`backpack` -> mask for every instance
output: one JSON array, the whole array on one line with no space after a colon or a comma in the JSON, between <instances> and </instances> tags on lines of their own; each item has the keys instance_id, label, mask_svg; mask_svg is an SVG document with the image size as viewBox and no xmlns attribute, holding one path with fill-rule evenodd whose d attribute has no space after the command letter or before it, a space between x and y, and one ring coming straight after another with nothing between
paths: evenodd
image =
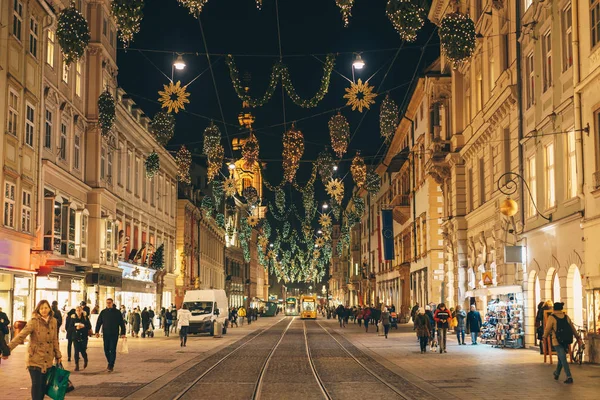
<instances>
[{"instance_id":1,"label":"backpack","mask_svg":"<svg viewBox=\"0 0 600 400\"><path fill-rule=\"evenodd\" d=\"M557 323L555 331L557 340L561 345L568 345L573 343L574 335L567 316L563 318L559 318L554 315L552 315L555 319Z\"/></svg>"}]
</instances>

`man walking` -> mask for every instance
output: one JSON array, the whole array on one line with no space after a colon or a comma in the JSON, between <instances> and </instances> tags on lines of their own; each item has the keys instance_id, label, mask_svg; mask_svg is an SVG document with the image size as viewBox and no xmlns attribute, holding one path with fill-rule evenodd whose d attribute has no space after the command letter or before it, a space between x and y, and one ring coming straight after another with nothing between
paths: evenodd
<instances>
[{"instance_id":1,"label":"man walking","mask_svg":"<svg viewBox=\"0 0 600 400\"><path fill-rule=\"evenodd\" d=\"M152 327L152 330L155 330L154 322L153 321L155 317L155 313L152 309L150 306L148 310L150 326Z\"/></svg>"},{"instance_id":2,"label":"man walking","mask_svg":"<svg viewBox=\"0 0 600 400\"><path fill-rule=\"evenodd\" d=\"M558 361L556 370L553 373L554 380L558 380L563 367L567 378L564 382L566 384L572 384L573 380L567 359L569 345L573 343L573 338L576 338L580 346L582 345L582 340L571 320L563 311L564 303L560 302L555 302L553 306L553 313L547 319L547 323L544 330L543 339L545 340L549 337L551 337L553 347L557 354Z\"/></svg>"},{"instance_id":3,"label":"man walking","mask_svg":"<svg viewBox=\"0 0 600 400\"><path fill-rule=\"evenodd\" d=\"M59 337L60 329L62 325L63 321L62 315L58 307L58 300L57 302L56 300L52 302L51 310L52 309L53 316L56 320L57 324L57 338Z\"/></svg>"},{"instance_id":4,"label":"man walking","mask_svg":"<svg viewBox=\"0 0 600 400\"><path fill-rule=\"evenodd\" d=\"M438 333L438 341L439 349L440 353L446 353L446 341L447 331L449 327L449 321L451 317L451 313L446 307L444 303L440 303L434 315L434 320L436 321Z\"/></svg>"},{"instance_id":5,"label":"man walking","mask_svg":"<svg viewBox=\"0 0 600 400\"><path fill-rule=\"evenodd\" d=\"M96 337L99 338L100 327L103 331L104 352L108 363L107 372L113 372L116 356L116 350L119 337L119 329L121 338L126 338L126 327L121 313L114 305L113 299L109 298L106 301L106 308L100 312L95 329Z\"/></svg>"},{"instance_id":6,"label":"man walking","mask_svg":"<svg viewBox=\"0 0 600 400\"><path fill-rule=\"evenodd\" d=\"M467 315L467 331L471 333L472 345L477 345L477 339L479 335L481 329L482 323L482 319L480 313L476 309L476 305L471 305L469 313Z\"/></svg>"}]
</instances>

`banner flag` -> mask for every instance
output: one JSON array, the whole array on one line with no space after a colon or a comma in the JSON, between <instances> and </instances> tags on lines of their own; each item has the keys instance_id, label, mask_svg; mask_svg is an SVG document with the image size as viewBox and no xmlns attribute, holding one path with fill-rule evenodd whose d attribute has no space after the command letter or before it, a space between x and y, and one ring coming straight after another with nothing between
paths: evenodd
<instances>
[{"instance_id":1,"label":"banner flag","mask_svg":"<svg viewBox=\"0 0 600 400\"><path fill-rule=\"evenodd\" d=\"M384 260L389 261L394 260L394 242L393 219L392 210L381 210L382 228L383 247L384 253Z\"/></svg>"}]
</instances>

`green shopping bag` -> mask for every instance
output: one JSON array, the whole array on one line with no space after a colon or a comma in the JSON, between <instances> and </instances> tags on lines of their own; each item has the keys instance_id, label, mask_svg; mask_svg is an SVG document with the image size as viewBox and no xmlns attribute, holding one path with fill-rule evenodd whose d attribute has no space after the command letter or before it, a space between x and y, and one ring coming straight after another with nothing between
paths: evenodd
<instances>
[{"instance_id":1,"label":"green shopping bag","mask_svg":"<svg viewBox=\"0 0 600 400\"><path fill-rule=\"evenodd\" d=\"M62 364L57 365L48 370L47 379L47 386L46 395L55 400L63 400L67 391L69 384L69 380L70 372L63 368Z\"/></svg>"}]
</instances>

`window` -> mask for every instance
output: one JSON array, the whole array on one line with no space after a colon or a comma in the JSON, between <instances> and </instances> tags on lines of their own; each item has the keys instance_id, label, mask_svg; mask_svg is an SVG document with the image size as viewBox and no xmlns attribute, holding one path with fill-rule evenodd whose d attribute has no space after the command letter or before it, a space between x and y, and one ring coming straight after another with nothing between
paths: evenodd
<instances>
[{"instance_id":1,"label":"window","mask_svg":"<svg viewBox=\"0 0 600 400\"><path fill-rule=\"evenodd\" d=\"M76 250L75 242L77 233L76 224L76 210L73 208L68 208L68 226L67 249L67 253L69 257L75 257Z\"/></svg>"},{"instance_id":2,"label":"window","mask_svg":"<svg viewBox=\"0 0 600 400\"><path fill-rule=\"evenodd\" d=\"M27 191L22 191L22 209L21 228L23 232L31 233L31 193Z\"/></svg>"},{"instance_id":3,"label":"window","mask_svg":"<svg viewBox=\"0 0 600 400\"><path fill-rule=\"evenodd\" d=\"M114 31L111 26L110 33L110 44L114 46L112 47L116 47L115 44L115 31Z\"/></svg>"},{"instance_id":4,"label":"window","mask_svg":"<svg viewBox=\"0 0 600 400\"><path fill-rule=\"evenodd\" d=\"M549 144L545 149L545 154L546 186L547 195L546 202L546 207L549 208L556 206L555 189L555 167L554 148L554 144Z\"/></svg>"},{"instance_id":5,"label":"window","mask_svg":"<svg viewBox=\"0 0 600 400\"><path fill-rule=\"evenodd\" d=\"M140 158L136 156L135 162L134 181L134 195L138 196L139 194L139 183L140 163Z\"/></svg>"},{"instance_id":6,"label":"window","mask_svg":"<svg viewBox=\"0 0 600 400\"><path fill-rule=\"evenodd\" d=\"M488 39L487 43L488 51L487 50L488 55L488 59L489 71L488 75L489 79L489 90L491 91L495 86L496 79L495 72L494 53L493 40L489 39Z\"/></svg>"},{"instance_id":7,"label":"window","mask_svg":"<svg viewBox=\"0 0 600 400\"><path fill-rule=\"evenodd\" d=\"M534 60L533 51L527 55L526 60L526 81L527 79L526 88L526 100L527 108L530 108L534 103L535 76L534 64Z\"/></svg>"},{"instance_id":8,"label":"window","mask_svg":"<svg viewBox=\"0 0 600 400\"><path fill-rule=\"evenodd\" d=\"M500 48L502 53L501 66L501 71L508 69L510 60L510 43L509 34L505 32L500 35L501 48L500 46Z\"/></svg>"},{"instance_id":9,"label":"window","mask_svg":"<svg viewBox=\"0 0 600 400\"><path fill-rule=\"evenodd\" d=\"M147 181L148 179L145 173L142 178L142 200L145 202L147 202Z\"/></svg>"},{"instance_id":10,"label":"window","mask_svg":"<svg viewBox=\"0 0 600 400\"><path fill-rule=\"evenodd\" d=\"M562 14L563 50L563 71L565 71L571 67L573 62L573 58L572 21L572 8L570 4L563 10Z\"/></svg>"},{"instance_id":11,"label":"window","mask_svg":"<svg viewBox=\"0 0 600 400\"><path fill-rule=\"evenodd\" d=\"M63 61L62 76L62 81L66 84L68 84L69 72L70 69L68 64L67 63Z\"/></svg>"},{"instance_id":12,"label":"window","mask_svg":"<svg viewBox=\"0 0 600 400\"><path fill-rule=\"evenodd\" d=\"M479 205L483 205L485 203L486 199L486 191L485 172L485 168L484 159L483 157L479 159L479 198Z\"/></svg>"},{"instance_id":13,"label":"window","mask_svg":"<svg viewBox=\"0 0 600 400\"><path fill-rule=\"evenodd\" d=\"M81 258L85 260L86 258L87 260L87 239L88 215L84 214L83 214L81 218Z\"/></svg>"},{"instance_id":14,"label":"window","mask_svg":"<svg viewBox=\"0 0 600 400\"><path fill-rule=\"evenodd\" d=\"M108 152L107 165L107 176L109 183L111 183L112 185L113 167L113 153L110 149Z\"/></svg>"},{"instance_id":15,"label":"window","mask_svg":"<svg viewBox=\"0 0 600 400\"><path fill-rule=\"evenodd\" d=\"M44 143L44 147L50 149L52 148L52 125L53 115L52 111L48 110L46 110L45 115L45 124Z\"/></svg>"},{"instance_id":16,"label":"window","mask_svg":"<svg viewBox=\"0 0 600 400\"><path fill-rule=\"evenodd\" d=\"M502 144L503 148L503 169L502 174L510 172L511 168L511 143L510 130L508 127L503 129L503 140ZM508 184L510 180L510 176L506 176L504 184Z\"/></svg>"},{"instance_id":17,"label":"window","mask_svg":"<svg viewBox=\"0 0 600 400\"><path fill-rule=\"evenodd\" d=\"M17 94L13 89L9 90L8 114L7 129L7 133L17 137L18 129L18 109L19 99Z\"/></svg>"},{"instance_id":18,"label":"window","mask_svg":"<svg viewBox=\"0 0 600 400\"><path fill-rule=\"evenodd\" d=\"M122 161L123 155L119 151L117 158L117 182L121 187L122 185ZM124 147L123 143L119 143L119 150L124 148Z\"/></svg>"},{"instance_id":19,"label":"window","mask_svg":"<svg viewBox=\"0 0 600 400\"><path fill-rule=\"evenodd\" d=\"M471 77L468 69L463 78L465 85L465 98L464 115L465 117L464 126L470 125L471 117L471 98L470 81Z\"/></svg>"},{"instance_id":20,"label":"window","mask_svg":"<svg viewBox=\"0 0 600 400\"><path fill-rule=\"evenodd\" d=\"M4 225L10 228L14 228L15 208L15 196L16 188L15 184L9 182L5 182L4 207Z\"/></svg>"},{"instance_id":21,"label":"window","mask_svg":"<svg viewBox=\"0 0 600 400\"><path fill-rule=\"evenodd\" d=\"M113 225L112 221L108 220L106 220L105 241L105 247L104 245L106 257L105 258L107 264L112 263L113 239L112 241L113 235Z\"/></svg>"},{"instance_id":22,"label":"window","mask_svg":"<svg viewBox=\"0 0 600 400\"><path fill-rule=\"evenodd\" d=\"M535 208L534 201L537 201L537 192L536 169L536 158L537 157L533 156L528 159L527 164L527 183L531 192L531 198L527 197L527 216L531 217L535 216L537 212Z\"/></svg>"},{"instance_id":23,"label":"window","mask_svg":"<svg viewBox=\"0 0 600 400\"><path fill-rule=\"evenodd\" d=\"M154 206L155 204L155 180L157 179L155 175L154 177L150 178L150 192L149 194L150 198L150 202L151 206Z\"/></svg>"},{"instance_id":24,"label":"window","mask_svg":"<svg viewBox=\"0 0 600 400\"><path fill-rule=\"evenodd\" d=\"M572 130L567 133L567 192L568 198L573 198L577 196L577 170L576 145L575 132Z\"/></svg>"},{"instance_id":25,"label":"window","mask_svg":"<svg viewBox=\"0 0 600 400\"><path fill-rule=\"evenodd\" d=\"M33 18L30 19L29 42L29 51L32 56L36 58L37 58L38 35L38 25L37 21Z\"/></svg>"},{"instance_id":26,"label":"window","mask_svg":"<svg viewBox=\"0 0 600 400\"><path fill-rule=\"evenodd\" d=\"M484 101L483 96L484 95L483 90L483 78L482 74L483 68L483 57L480 57L478 61L478 70L476 82L476 86L477 94L476 92L477 99L476 97L477 105L476 103L477 108L476 109L478 112L482 110Z\"/></svg>"},{"instance_id":27,"label":"window","mask_svg":"<svg viewBox=\"0 0 600 400\"><path fill-rule=\"evenodd\" d=\"M591 18L590 16L591 24L591 37L592 47L595 47L600 41L600 0L590 0L591 5L590 10Z\"/></svg>"},{"instance_id":28,"label":"window","mask_svg":"<svg viewBox=\"0 0 600 400\"><path fill-rule=\"evenodd\" d=\"M468 187L468 211L472 211L474 209L473 206L473 199L474 195L473 190L473 172L471 168L468 171L468 179L467 183Z\"/></svg>"},{"instance_id":29,"label":"window","mask_svg":"<svg viewBox=\"0 0 600 400\"><path fill-rule=\"evenodd\" d=\"M75 85L75 94L79 97L81 97L81 88L82 68L82 62L77 60L76 64Z\"/></svg>"},{"instance_id":30,"label":"window","mask_svg":"<svg viewBox=\"0 0 600 400\"><path fill-rule=\"evenodd\" d=\"M74 137L74 142L73 163L73 167L78 170L79 170L80 166L80 154L81 142L80 144L81 136L77 133Z\"/></svg>"},{"instance_id":31,"label":"window","mask_svg":"<svg viewBox=\"0 0 600 400\"><path fill-rule=\"evenodd\" d=\"M162 199L164 194L163 177L161 176L159 176L158 181L158 194L157 192L158 199L157 201L159 210L162 210L162 206L163 204Z\"/></svg>"},{"instance_id":32,"label":"window","mask_svg":"<svg viewBox=\"0 0 600 400\"><path fill-rule=\"evenodd\" d=\"M13 5L13 24L12 33L20 42L22 35L22 31L23 9L23 3L19 0L14 0Z\"/></svg>"},{"instance_id":33,"label":"window","mask_svg":"<svg viewBox=\"0 0 600 400\"><path fill-rule=\"evenodd\" d=\"M26 116L25 143L33 148L34 126L34 120L35 110L30 104L26 104Z\"/></svg>"},{"instance_id":34,"label":"window","mask_svg":"<svg viewBox=\"0 0 600 400\"><path fill-rule=\"evenodd\" d=\"M46 62L52 69L54 66L54 60L55 38L55 32L51 29L49 29L47 35L47 47Z\"/></svg>"},{"instance_id":35,"label":"window","mask_svg":"<svg viewBox=\"0 0 600 400\"><path fill-rule=\"evenodd\" d=\"M131 151L127 151L127 160L126 181L126 189L131 192L131 177L133 166L133 155Z\"/></svg>"},{"instance_id":36,"label":"window","mask_svg":"<svg viewBox=\"0 0 600 400\"><path fill-rule=\"evenodd\" d=\"M552 86L552 55L551 32L547 31L543 36L542 41L542 47L544 62L542 70L543 78L543 90L544 92Z\"/></svg>"},{"instance_id":37,"label":"window","mask_svg":"<svg viewBox=\"0 0 600 400\"><path fill-rule=\"evenodd\" d=\"M102 31L104 36L107 36L108 24L108 22L106 18L104 18L103 21Z\"/></svg>"},{"instance_id":38,"label":"window","mask_svg":"<svg viewBox=\"0 0 600 400\"><path fill-rule=\"evenodd\" d=\"M105 178L105 174L106 154L106 148L104 147L101 148L100 168L100 179L104 179Z\"/></svg>"},{"instance_id":39,"label":"window","mask_svg":"<svg viewBox=\"0 0 600 400\"><path fill-rule=\"evenodd\" d=\"M67 126L65 122L62 122L61 125L60 137L59 150L59 158L64 161L66 161L67 139Z\"/></svg>"}]
</instances>

